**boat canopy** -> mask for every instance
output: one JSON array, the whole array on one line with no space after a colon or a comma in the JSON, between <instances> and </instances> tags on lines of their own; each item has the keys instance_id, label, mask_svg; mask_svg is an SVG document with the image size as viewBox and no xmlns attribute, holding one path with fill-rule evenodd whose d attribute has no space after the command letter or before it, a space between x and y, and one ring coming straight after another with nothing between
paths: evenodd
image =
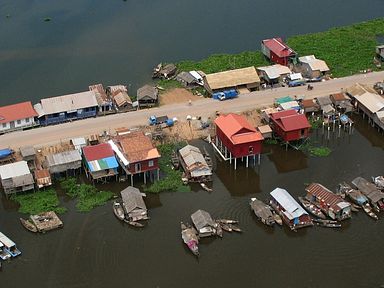
<instances>
[{"instance_id":1,"label":"boat canopy","mask_svg":"<svg viewBox=\"0 0 384 288\"><path fill-rule=\"evenodd\" d=\"M6 248L10 248L16 246L15 243L2 233L0 231L0 242L2 242Z\"/></svg>"}]
</instances>

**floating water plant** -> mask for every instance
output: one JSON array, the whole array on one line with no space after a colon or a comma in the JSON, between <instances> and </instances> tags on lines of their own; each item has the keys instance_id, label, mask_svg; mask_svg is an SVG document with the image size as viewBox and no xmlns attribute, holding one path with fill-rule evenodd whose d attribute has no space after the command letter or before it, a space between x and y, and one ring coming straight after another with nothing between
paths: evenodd
<instances>
[{"instance_id":1,"label":"floating water plant","mask_svg":"<svg viewBox=\"0 0 384 288\"><path fill-rule=\"evenodd\" d=\"M43 19L45 20L43 21L48 22L52 20L50 17L47 17Z\"/></svg>"}]
</instances>

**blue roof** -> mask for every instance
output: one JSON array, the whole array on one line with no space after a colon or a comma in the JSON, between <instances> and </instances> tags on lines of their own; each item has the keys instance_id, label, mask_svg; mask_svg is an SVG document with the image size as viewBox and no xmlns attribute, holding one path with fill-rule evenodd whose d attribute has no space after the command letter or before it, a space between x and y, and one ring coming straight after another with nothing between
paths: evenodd
<instances>
[{"instance_id":1,"label":"blue roof","mask_svg":"<svg viewBox=\"0 0 384 288\"><path fill-rule=\"evenodd\" d=\"M91 172L95 172L107 169L114 169L118 167L119 165L114 155L110 157L107 157L102 159L90 161L87 161L87 164Z\"/></svg>"}]
</instances>

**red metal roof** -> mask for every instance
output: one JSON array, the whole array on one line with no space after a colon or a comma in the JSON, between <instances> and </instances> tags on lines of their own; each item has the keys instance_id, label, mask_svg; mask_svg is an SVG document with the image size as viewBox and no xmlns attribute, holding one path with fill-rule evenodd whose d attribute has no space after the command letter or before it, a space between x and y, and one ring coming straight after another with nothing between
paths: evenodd
<instances>
[{"instance_id":1,"label":"red metal roof","mask_svg":"<svg viewBox=\"0 0 384 288\"><path fill-rule=\"evenodd\" d=\"M110 144L106 143L102 143L97 145L91 146L87 146L82 148L83 150L83 154L88 162L91 161L103 159L105 158L114 156L114 153Z\"/></svg>"},{"instance_id":2,"label":"red metal roof","mask_svg":"<svg viewBox=\"0 0 384 288\"><path fill-rule=\"evenodd\" d=\"M308 121L305 115L303 114L298 114L295 110L291 109L292 110L286 110L274 113L271 114L271 119L277 124L286 132L304 129L306 128L310 128L311 126Z\"/></svg>"},{"instance_id":3,"label":"red metal roof","mask_svg":"<svg viewBox=\"0 0 384 288\"><path fill-rule=\"evenodd\" d=\"M292 56L296 54L296 52L284 43L281 38L273 38L271 39L266 39L261 42L268 48L268 49L274 53L279 57L287 57Z\"/></svg>"},{"instance_id":4,"label":"red metal roof","mask_svg":"<svg viewBox=\"0 0 384 288\"><path fill-rule=\"evenodd\" d=\"M28 102L24 102L16 104L0 107L0 124L3 123L7 123L12 121L24 119L34 117L38 115L32 106L32 105L30 101L26 101Z\"/></svg>"},{"instance_id":5,"label":"red metal roof","mask_svg":"<svg viewBox=\"0 0 384 288\"><path fill-rule=\"evenodd\" d=\"M324 203L328 206L332 208L335 212L339 211L342 207L338 206L337 204L344 202L345 202L341 197L335 194L328 189L322 185L318 183L311 183L306 189L307 192L316 197L319 201Z\"/></svg>"},{"instance_id":6,"label":"red metal roof","mask_svg":"<svg viewBox=\"0 0 384 288\"><path fill-rule=\"evenodd\" d=\"M221 115L215 119L215 123L220 129L227 137L229 139L235 144L240 144L249 142L260 141L264 139L261 133L257 131L254 127L251 126L244 116L232 113L225 115Z\"/></svg>"}]
</instances>

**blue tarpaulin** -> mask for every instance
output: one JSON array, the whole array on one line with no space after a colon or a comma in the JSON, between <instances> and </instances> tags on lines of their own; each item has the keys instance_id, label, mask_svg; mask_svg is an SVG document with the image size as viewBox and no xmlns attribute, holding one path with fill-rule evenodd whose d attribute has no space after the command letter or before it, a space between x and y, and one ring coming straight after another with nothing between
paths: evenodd
<instances>
[{"instance_id":1,"label":"blue tarpaulin","mask_svg":"<svg viewBox=\"0 0 384 288\"><path fill-rule=\"evenodd\" d=\"M1 149L0 152L0 159L10 156L13 152L13 150L9 149Z\"/></svg>"}]
</instances>

